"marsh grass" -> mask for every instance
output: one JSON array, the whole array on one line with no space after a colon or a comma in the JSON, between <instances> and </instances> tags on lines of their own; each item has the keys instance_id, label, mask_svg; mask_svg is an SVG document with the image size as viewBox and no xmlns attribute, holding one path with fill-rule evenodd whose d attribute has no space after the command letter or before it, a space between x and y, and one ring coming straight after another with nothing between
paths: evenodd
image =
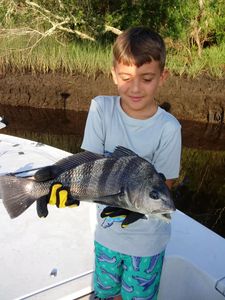
<instances>
[{"instance_id":1,"label":"marsh grass","mask_svg":"<svg viewBox=\"0 0 225 300\"><path fill-rule=\"evenodd\" d=\"M217 177L218 173L222 175L225 170L225 151L211 151L207 150L195 149L183 147L182 157L182 161L181 176L185 177L188 174L193 180L190 186L193 190L197 191L201 189L200 185L204 185L208 192L209 186L211 190L216 189L218 192L222 184L225 183L225 178L221 175L215 182L215 177ZM200 184L203 182L205 184Z\"/></svg>"},{"instance_id":2,"label":"marsh grass","mask_svg":"<svg viewBox=\"0 0 225 300\"><path fill-rule=\"evenodd\" d=\"M203 49L201 57L198 56L195 49L190 50L186 48L184 48L178 52L171 49L168 50L167 63L168 68L173 72L179 76L186 75L190 77L196 77L203 74L206 74L213 77L220 78L224 77L225 71L225 44L221 44L219 47L214 46Z\"/></svg>"},{"instance_id":3,"label":"marsh grass","mask_svg":"<svg viewBox=\"0 0 225 300\"><path fill-rule=\"evenodd\" d=\"M104 47L99 44L88 42L76 42L64 44L58 42L53 38L46 39L38 43L35 47L31 47L30 39L26 37L20 38L13 38L5 40L0 39L0 68L2 72L9 71L14 72L18 71L24 73L29 71L34 72L46 73L50 72L83 73L92 75L98 72L109 73L111 62L111 46Z\"/></svg>"},{"instance_id":4,"label":"marsh grass","mask_svg":"<svg viewBox=\"0 0 225 300\"><path fill-rule=\"evenodd\" d=\"M112 60L111 55L111 45L104 46L102 44L90 42L67 42L63 44L52 37L46 38L37 43L37 37L22 36L15 38L0 38L0 71L3 73L7 71L24 73L28 72L39 73L57 72L72 73L84 73L92 76L100 72L106 75L109 75ZM182 47L178 50L168 46L167 66L171 72L179 76L186 75L194 77L204 74L214 77L220 78L224 76L225 70L225 44L221 44L220 46L203 49L202 56L198 57L196 49L192 50ZM35 48L31 46L35 44Z\"/></svg>"},{"instance_id":5,"label":"marsh grass","mask_svg":"<svg viewBox=\"0 0 225 300\"><path fill-rule=\"evenodd\" d=\"M192 217L206 226L214 230L218 233L225 237L225 197L224 199L225 191L225 179L224 175L225 165L225 151L209 151L197 149L194 149L183 147L181 169L180 176L173 191L176 203L176 207Z\"/></svg>"}]
</instances>

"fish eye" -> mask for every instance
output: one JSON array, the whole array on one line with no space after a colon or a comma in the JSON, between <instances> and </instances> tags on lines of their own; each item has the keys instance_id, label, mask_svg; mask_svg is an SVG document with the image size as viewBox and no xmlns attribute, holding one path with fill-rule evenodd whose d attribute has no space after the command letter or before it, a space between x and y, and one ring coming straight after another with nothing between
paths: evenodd
<instances>
[{"instance_id":1,"label":"fish eye","mask_svg":"<svg viewBox=\"0 0 225 300\"><path fill-rule=\"evenodd\" d=\"M157 200L161 197L159 197L159 193L157 191L153 190L151 191L150 191L149 195L151 199Z\"/></svg>"}]
</instances>

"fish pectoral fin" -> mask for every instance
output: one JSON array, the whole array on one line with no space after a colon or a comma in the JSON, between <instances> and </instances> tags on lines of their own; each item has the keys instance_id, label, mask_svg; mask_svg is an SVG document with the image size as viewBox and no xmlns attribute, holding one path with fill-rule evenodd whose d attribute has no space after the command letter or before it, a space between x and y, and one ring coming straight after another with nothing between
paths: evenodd
<instances>
[{"instance_id":1,"label":"fish pectoral fin","mask_svg":"<svg viewBox=\"0 0 225 300\"><path fill-rule=\"evenodd\" d=\"M112 198L116 197L114 198L124 196L125 192L124 193L124 188L121 188L121 189L118 193L106 195L100 196L96 199L101 199L101 200L105 198L107 199L108 198Z\"/></svg>"},{"instance_id":2,"label":"fish pectoral fin","mask_svg":"<svg viewBox=\"0 0 225 300\"><path fill-rule=\"evenodd\" d=\"M118 197L122 197L124 194L124 190L119 191L118 193L106 195L95 197L97 198L92 198L92 201L96 203L100 203L102 204L109 205L109 200L110 202L109 198L110 199L114 200L112 201L116 203L118 202Z\"/></svg>"}]
</instances>

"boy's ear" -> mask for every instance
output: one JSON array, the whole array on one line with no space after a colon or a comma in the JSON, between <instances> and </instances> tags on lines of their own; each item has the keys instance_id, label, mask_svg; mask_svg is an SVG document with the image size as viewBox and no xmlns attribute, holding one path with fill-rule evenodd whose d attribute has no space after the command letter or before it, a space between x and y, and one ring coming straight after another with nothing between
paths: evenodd
<instances>
[{"instance_id":1,"label":"boy's ear","mask_svg":"<svg viewBox=\"0 0 225 300\"><path fill-rule=\"evenodd\" d=\"M170 74L170 73L168 69L164 69L161 74L160 79L160 86L166 81Z\"/></svg>"},{"instance_id":2,"label":"boy's ear","mask_svg":"<svg viewBox=\"0 0 225 300\"><path fill-rule=\"evenodd\" d=\"M117 80L116 71L115 73L115 68L113 67L111 68L111 72L113 79L114 83L117 85L118 84Z\"/></svg>"}]
</instances>

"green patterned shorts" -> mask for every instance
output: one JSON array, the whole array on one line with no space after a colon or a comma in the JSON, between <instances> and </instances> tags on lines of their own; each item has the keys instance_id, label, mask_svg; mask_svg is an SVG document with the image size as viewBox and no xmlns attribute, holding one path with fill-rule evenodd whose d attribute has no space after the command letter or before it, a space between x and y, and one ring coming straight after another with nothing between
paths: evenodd
<instances>
[{"instance_id":1,"label":"green patterned shorts","mask_svg":"<svg viewBox=\"0 0 225 300\"><path fill-rule=\"evenodd\" d=\"M162 252L154 256L148 257L129 256L109 249L96 242L95 243L95 264L94 285L95 295L99 298L108 299L117 295L121 295L123 300L138 300L142 299L151 300L156 300L158 292L160 279L165 251Z\"/></svg>"}]
</instances>

